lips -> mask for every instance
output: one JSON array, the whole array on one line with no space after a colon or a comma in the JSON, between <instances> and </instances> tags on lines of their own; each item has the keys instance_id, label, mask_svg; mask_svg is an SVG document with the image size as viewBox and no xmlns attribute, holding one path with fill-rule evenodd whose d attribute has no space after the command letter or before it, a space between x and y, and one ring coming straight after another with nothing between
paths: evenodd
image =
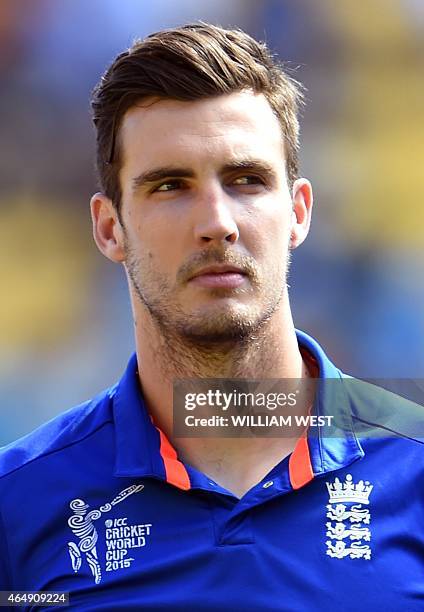
<instances>
[{"instance_id":1,"label":"lips","mask_svg":"<svg viewBox=\"0 0 424 612\"><path fill-rule=\"evenodd\" d=\"M198 271L190 280L191 283L204 288L208 288L235 289L244 283L247 277L246 273L241 269L234 266L226 265L212 265L204 268Z\"/></svg>"},{"instance_id":2,"label":"lips","mask_svg":"<svg viewBox=\"0 0 424 612\"><path fill-rule=\"evenodd\" d=\"M204 268L195 273L192 278L194 278L205 275L221 275L230 273L234 274L245 275L245 272L241 269L234 266L226 265L221 265L220 264L209 266Z\"/></svg>"}]
</instances>

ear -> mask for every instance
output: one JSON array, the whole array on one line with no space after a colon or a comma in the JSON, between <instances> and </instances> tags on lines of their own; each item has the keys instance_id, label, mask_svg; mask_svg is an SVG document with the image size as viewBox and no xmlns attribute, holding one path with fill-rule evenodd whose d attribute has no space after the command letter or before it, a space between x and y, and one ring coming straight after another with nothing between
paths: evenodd
<instances>
[{"instance_id":1,"label":"ear","mask_svg":"<svg viewBox=\"0 0 424 612\"><path fill-rule=\"evenodd\" d=\"M101 193L95 193L91 199L90 205L93 229L93 236L98 248L103 255L112 261L118 263L123 262L125 258L125 239L124 231L119 220L117 212L111 200Z\"/></svg>"},{"instance_id":2,"label":"ear","mask_svg":"<svg viewBox=\"0 0 424 612\"><path fill-rule=\"evenodd\" d=\"M293 207L292 210L292 222L290 242L290 249L296 249L306 239L310 227L313 202L313 196L311 183L306 178L296 179L293 185L292 196Z\"/></svg>"}]
</instances>

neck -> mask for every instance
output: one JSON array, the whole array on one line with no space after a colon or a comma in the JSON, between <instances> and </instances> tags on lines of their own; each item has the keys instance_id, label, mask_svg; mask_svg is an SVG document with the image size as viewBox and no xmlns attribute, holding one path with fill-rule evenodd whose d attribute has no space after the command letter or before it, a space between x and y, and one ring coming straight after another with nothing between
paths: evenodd
<instances>
[{"instance_id":1,"label":"neck","mask_svg":"<svg viewBox=\"0 0 424 612\"><path fill-rule=\"evenodd\" d=\"M309 374L302 360L297 341L287 296L281 306L265 324L263 328L242 341L222 344L197 344L180 337L168 330L164 333L146 312L136 317L136 339L140 381L148 410L155 423L165 434L176 449L180 458L201 470L240 496L264 475L280 460L292 450L301 431L293 433L293 438L186 438L172 439L172 414L173 382L175 378L251 378L255 379L274 378L304 378ZM307 414L308 406L303 412Z\"/></svg>"}]
</instances>

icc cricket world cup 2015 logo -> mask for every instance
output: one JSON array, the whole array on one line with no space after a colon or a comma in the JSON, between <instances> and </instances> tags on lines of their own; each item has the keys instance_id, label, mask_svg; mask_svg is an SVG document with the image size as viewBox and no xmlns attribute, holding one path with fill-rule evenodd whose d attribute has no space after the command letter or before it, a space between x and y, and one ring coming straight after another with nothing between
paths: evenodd
<instances>
[{"instance_id":1,"label":"icc cricket world cup 2015 logo","mask_svg":"<svg viewBox=\"0 0 424 612\"><path fill-rule=\"evenodd\" d=\"M70 507L74 514L68 520L68 524L74 534L78 538L78 542L68 542L68 550L74 572L78 572L81 568L83 557L84 556L90 568L96 584L100 583L102 578L101 565L98 558L98 554L96 545L98 540L98 532L93 523L103 515L110 512L112 508L119 504L131 495L139 492L145 487L142 484L138 485L135 484L123 490L109 503L102 505L99 509L95 509L88 511L90 506L81 499L75 499L70 502Z\"/></svg>"}]
</instances>

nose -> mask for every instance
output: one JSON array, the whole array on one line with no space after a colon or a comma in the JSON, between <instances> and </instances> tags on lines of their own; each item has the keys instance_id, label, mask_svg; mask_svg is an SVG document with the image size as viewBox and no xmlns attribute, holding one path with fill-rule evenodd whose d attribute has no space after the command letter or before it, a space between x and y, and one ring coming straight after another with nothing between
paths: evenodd
<instances>
[{"instance_id":1,"label":"nose","mask_svg":"<svg viewBox=\"0 0 424 612\"><path fill-rule=\"evenodd\" d=\"M239 230L231 209L232 201L219 184L207 187L197 198L195 209L195 214L194 233L196 241L202 245L215 241L217 243L225 242L234 243L239 239Z\"/></svg>"}]
</instances>

